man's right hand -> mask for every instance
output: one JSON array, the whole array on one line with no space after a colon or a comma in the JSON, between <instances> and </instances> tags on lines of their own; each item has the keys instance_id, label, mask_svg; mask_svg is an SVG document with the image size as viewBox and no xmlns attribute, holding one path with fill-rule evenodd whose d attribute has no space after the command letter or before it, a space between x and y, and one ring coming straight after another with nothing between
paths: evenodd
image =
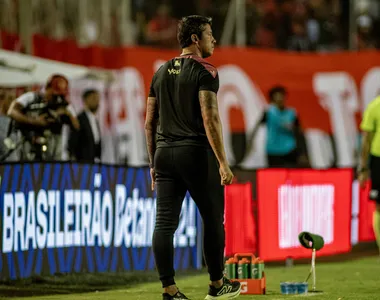
<instances>
[{"instance_id":1,"label":"man's right hand","mask_svg":"<svg viewBox=\"0 0 380 300\"><path fill-rule=\"evenodd\" d=\"M234 176L228 164L221 164L219 170L221 178L221 185L228 185L232 183Z\"/></svg>"},{"instance_id":2,"label":"man's right hand","mask_svg":"<svg viewBox=\"0 0 380 300\"><path fill-rule=\"evenodd\" d=\"M35 126L42 127L46 127L53 122L51 119L49 119L47 114L42 114L33 120L33 125Z\"/></svg>"}]
</instances>

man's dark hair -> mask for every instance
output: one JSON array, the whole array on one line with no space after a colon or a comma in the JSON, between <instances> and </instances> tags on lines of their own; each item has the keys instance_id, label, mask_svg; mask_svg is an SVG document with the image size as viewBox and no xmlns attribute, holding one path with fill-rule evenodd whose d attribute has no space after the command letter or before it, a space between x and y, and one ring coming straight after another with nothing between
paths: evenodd
<instances>
[{"instance_id":1,"label":"man's dark hair","mask_svg":"<svg viewBox=\"0 0 380 300\"><path fill-rule=\"evenodd\" d=\"M47 81L46 86L44 87L49 88L51 88L52 87L54 82L59 79L65 80L68 85L68 80L64 75L60 74L53 74Z\"/></svg>"},{"instance_id":2,"label":"man's dark hair","mask_svg":"<svg viewBox=\"0 0 380 300\"><path fill-rule=\"evenodd\" d=\"M84 100L85 101L89 96L93 94L97 94L99 92L95 89L88 89L84 91L82 95L82 100Z\"/></svg>"},{"instance_id":3,"label":"man's dark hair","mask_svg":"<svg viewBox=\"0 0 380 300\"><path fill-rule=\"evenodd\" d=\"M212 18L196 15L193 15L182 18L178 25L178 32L177 37L179 43L182 49L189 46L192 44L191 35L196 34L200 40L202 37L202 33L205 29L205 25L209 24L211 27L212 23Z\"/></svg>"},{"instance_id":4,"label":"man's dark hair","mask_svg":"<svg viewBox=\"0 0 380 300\"><path fill-rule=\"evenodd\" d=\"M272 87L269 91L269 98L271 102L273 100L273 96L277 93L282 93L280 94L286 95L286 91L285 87L281 86L276 86Z\"/></svg>"}]
</instances>

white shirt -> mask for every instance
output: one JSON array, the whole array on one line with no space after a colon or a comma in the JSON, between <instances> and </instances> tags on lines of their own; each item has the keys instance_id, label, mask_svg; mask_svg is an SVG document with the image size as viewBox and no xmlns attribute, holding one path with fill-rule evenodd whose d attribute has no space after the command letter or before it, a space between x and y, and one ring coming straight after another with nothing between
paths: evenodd
<instances>
[{"instance_id":1,"label":"white shirt","mask_svg":"<svg viewBox=\"0 0 380 300\"><path fill-rule=\"evenodd\" d=\"M28 106L29 104L33 103L33 102L35 98L36 97L34 92L27 92L16 99L15 102L20 104L24 107Z\"/></svg>"},{"instance_id":2,"label":"white shirt","mask_svg":"<svg viewBox=\"0 0 380 300\"><path fill-rule=\"evenodd\" d=\"M85 110L85 112L89 120L90 124L94 139L94 140L97 145L100 141L100 135L99 128L97 123L95 114L89 111L90 110Z\"/></svg>"},{"instance_id":3,"label":"white shirt","mask_svg":"<svg viewBox=\"0 0 380 300\"><path fill-rule=\"evenodd\" d=\"M18 97L15 101L16 102L20 104L24 107L26 107L35 101L36 97L36 93L34 92L28 92ZM67 110L71 112L75 117L76 113L72 105L70 103L67 107Z\"/></svg>"}]
</instances>

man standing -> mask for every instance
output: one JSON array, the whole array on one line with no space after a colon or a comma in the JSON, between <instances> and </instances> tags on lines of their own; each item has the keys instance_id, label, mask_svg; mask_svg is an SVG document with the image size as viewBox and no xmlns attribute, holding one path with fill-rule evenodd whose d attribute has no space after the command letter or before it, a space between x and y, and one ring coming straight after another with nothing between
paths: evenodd
<instances>
[{"instance_id":1,"label":"man standing","mask_svg":"<svg viewBox=\"0 0 380 300\"><path fill-rule=\"evenodd\" d=\"M369 197L371 200L376 201L376 209L373 215L373 228L378 246L380 251L380 194L379 196L380 188L380 126L379 128L380 120L380 96L378 96L366 108L360 127L363 132L362 137L362 143L358 173L358 178L362 186L365 184L370 174L371 182L371 189ZM369 157L369 163L367 162Z\"/></svg>"},{"instance_id":2,"label":"man standing","mask_svg":"<svg viewBox=\"0 0 380 300\"><path fill-rule=\"evenodd\" d=\"M274 168L296 167L302 158L304 163L306 159L306 148L302 138L302 131L296 111L293 109L285 106L286 91L284 87L280 86L274 86L269 92L270 105L263 115L260 121L255 127L248 141L248 147L252 147L253 140L260 125L266 123L267 131L266 152L267 154L268 166Z\"/></svg>"},{"instance_id":3,"label":"man standing","mask_svg":"<svg viewBox=\"0 0 380 300\"><path fill-rule=\"evenodd\" d=\"M96 113L99 106L99 92L93 89L90 89L83 92L82 99L84 103L84 110L77 116L80 124L80 131L71 131L68 144L70 156L75 158L77 161L90 163L99 162L101 158L101 142L100 129L98 121L96 118Z\"/></svg>"},{"instance_id":4,"label":"man standing","mask_svg":"<svg viewBox=\"0 0 380 300\"><path fill-rule=\"evenodd\" d=\"M147 106L145 130L152 177L152 188L157 187L157 206L156 223L153 238L153 248L157 267L164 291L163 299L189 299L179 291L174 281L173 254L173 237L178 224L183 200L187 191L189 191L201 214L204 226L204 254L211 281L206 299L231 299L240 295L240 282L231 282L223 276L225 239L224 224L224 185L232 184L233 176L227 161L224 149L221 124L218 111L217 94L219 87L219 79L217 69L203 59L212 55L216 42L212 33L210 18L199 16L191 16L181 19L178 30L178 40L182 49L181 55L165 63L153 76Z\"/></svg>"}]
</instances>

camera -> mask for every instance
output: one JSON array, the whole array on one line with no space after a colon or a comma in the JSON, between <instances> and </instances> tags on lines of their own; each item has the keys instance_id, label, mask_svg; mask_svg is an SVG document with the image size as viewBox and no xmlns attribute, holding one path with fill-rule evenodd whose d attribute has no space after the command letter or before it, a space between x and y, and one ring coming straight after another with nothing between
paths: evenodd
<instances>
[{"instance_id":1,"label":"camera","mask_svg":"<svg viewBox=\"0 0 380 300\"><path fill-rule=\"evenodd\" d=\"M42 132L49 129L52 133L59 134L64 124L69 124L70 120L66 115L59 115L57 111L60 109L65 109L69 104L65 97L58 95L54 95L52 99L47 102L39 101L31 104L24 108L23 111L26 115L33 118L38 118L44 114L49 121L49 125L45 128L16 123L15 125L16 129L18 129L24 134L28 132Z\"/></svg>"},{"instance_id":2,"label":"camera","mask_svg":"<svg viewBox=\"0 0 380 300\"><path fill-rule=\"evenodd\" d=\"M34 126L22 124L15 122L13 127L20 132L24 146L21 154L23 159L32 160L42 160L53 159L56 145L52 145L51 143L57 144L53 140L60 137L62 129L62 125L70 123L70 118L65 115L61 115L57 112L61 109L66 109L69 104L64 96L55 95L47 102L38 100L24 108L23 111L28 117L37 118L41 116L45 116L49 123L46 127Z\"/></svg>"}]
</instances>

